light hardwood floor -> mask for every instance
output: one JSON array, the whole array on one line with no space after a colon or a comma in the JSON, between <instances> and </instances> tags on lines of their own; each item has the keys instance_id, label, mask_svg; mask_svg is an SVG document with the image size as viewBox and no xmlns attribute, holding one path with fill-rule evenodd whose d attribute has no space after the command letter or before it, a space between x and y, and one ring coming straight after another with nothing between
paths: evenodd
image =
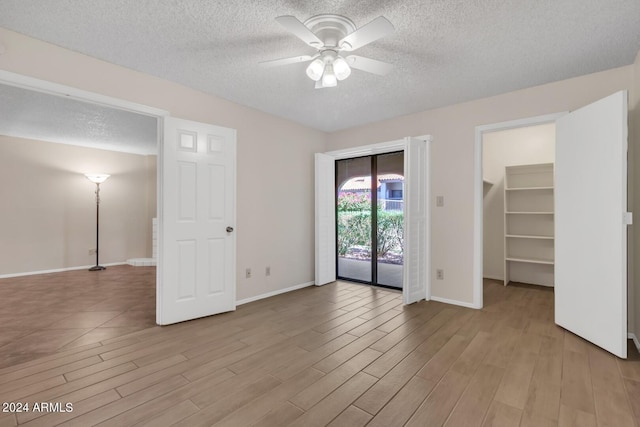
<instances>
[{"instance_id":1,"label":"light hardwood floor","mask_svg":"<svg viewBox=\"0 0 640 427\"><path fill-rule=\"evenodd\" d=\"M238 311L166 327L150 327L120 335L48 349L21 363L6 364L0 371L0 402L46 402L73 403L73 413L0 413L0 426L29 425L125 426L129 425L304 426L519 426L634 426L640 421L640 358L622 361L553 324L553 291L531 286L508 286L485 281L485 309L472 310L429 301L402 307L400 293L343 282L308 288L240 306ZM73 297L83 289L83 280L74 281L71 273L62 274L70 287L56 296L49 285L48 294L52 307L70 307L69 322L79 310ZM31 314L44 322L46 306L28 312L11 304L2 304L2 319L22 316L28 323ZM29 301L17 294L38 292L36 282L42 286L59 276L52 274L12 289L14 301ZM6 344L0 348L0 355L7 360L5 349L15 352L22 335L4 335L21 324L17 319L1 332ZM97 300L101 289L108 289L108 274L100 275L100 286L90 285ZM147 274L147 288L153 289L152 274ZM65 320L57 313L49 324ZM0 281L0 288L11 283Z\"/></svg>"}]
</instances>

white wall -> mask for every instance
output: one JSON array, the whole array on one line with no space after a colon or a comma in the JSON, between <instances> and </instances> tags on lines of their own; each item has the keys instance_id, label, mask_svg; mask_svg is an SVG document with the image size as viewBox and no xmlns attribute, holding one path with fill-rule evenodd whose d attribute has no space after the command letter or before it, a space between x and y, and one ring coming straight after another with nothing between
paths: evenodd
<instances>
[{"instance_id":1,"label":"white wall","mask_svg":"<svg viewBox=\"0 0 640 427\"><path fill-rule=\"evenodd\" d=\"M504 175L506 166L541 163L553 163L555 156L555 124L540 125L486 133L483 136L483 178L494 184L485 193L483 211L483 277L504 280Z\"/></svg>"},{"instance_id":2,"label":"white wall","mask_svg":"<svg viewBox=\"0 0 640 427\"><path fill-rule=\"evenodd\" d=\"M573 110L623 89L631 89L634 65L623 67L491 97L404 116L330 134L327 141L328 151L361 145L396 140L405 136L429 134L433 136L431 164L432 197L444 196L444 207L434 207L432 214L432 272L441 268L445 270L445 280L437 280L432 276L432 295L469 304L473 302L474 170L474 152L475 128L479 126Z\"/></svg>"},{"instance_id":3,"label":"white wall","mask_svg":"<svg viewBox=\"0 0 640 427\"><path fill-rule=\"evenodd\" d=\"M238 149L237 166L237 298L241 300L312 281L314 274L314 236L313 153L325 151L326 134L262 112L155 77L102 61L0 28L0 39L7 50L0 57L0 69L65 85L169 111L172 116L236 129ZM244 271L248 266L254 271L253 278L245 279ZM282 191L275 193L271 190L277 185L283 185ZM271 276L265 277L265 266L271 266Z\"/></svg>"}]
</instances>

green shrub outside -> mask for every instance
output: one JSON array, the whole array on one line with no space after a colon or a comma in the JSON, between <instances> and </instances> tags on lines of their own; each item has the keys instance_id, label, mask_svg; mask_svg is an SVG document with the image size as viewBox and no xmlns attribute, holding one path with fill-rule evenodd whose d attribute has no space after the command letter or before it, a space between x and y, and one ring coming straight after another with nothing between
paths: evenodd
<instances>
[{"instance_id":1,"label":"green shrub outside","mask_svg":"<svg viewBox=\"0 0 640 427\"><path fill-rule=\"evenodd\" d=\"M338 231L338 256L345 256L350 248L358 247L365 248L370 252L371 227L370 193L340 192L337 205L338 216L337 225ZM379 204L377 211L378 227L378 245L377 250L378 258L385 257L391 250L401 252L404 240L403 231L403 211L384 211Z\"/></svg>"}]
</instances>

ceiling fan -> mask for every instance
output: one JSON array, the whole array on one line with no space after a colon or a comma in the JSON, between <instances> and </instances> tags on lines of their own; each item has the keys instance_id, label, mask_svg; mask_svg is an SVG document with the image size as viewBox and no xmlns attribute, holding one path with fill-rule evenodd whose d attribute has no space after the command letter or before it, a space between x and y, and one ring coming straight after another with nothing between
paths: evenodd
<instances>
[{"instance_id":1,"label":"ceiling fan","mask_svg":"<svg viewBox=\"0 0 640 427\"><path fill-rule=\"evenodd\" d=\"M346 79L351 73L351 68L380 75L385 75L393 69L393 64L355 55L342 56L344 52L351 52L393 32L395 27L385 18L381 16L358 29L350 19L340 15L332 14L322 14L311 17L303 23L294 16L282 16L275 18L284 28L318 51L315 55L305 55L260 62L262 67L271 67L311 61L306 70L308 77L317 82L315 88L324 88L337 86L337 81Z\"/></svg>"}]
</instances>

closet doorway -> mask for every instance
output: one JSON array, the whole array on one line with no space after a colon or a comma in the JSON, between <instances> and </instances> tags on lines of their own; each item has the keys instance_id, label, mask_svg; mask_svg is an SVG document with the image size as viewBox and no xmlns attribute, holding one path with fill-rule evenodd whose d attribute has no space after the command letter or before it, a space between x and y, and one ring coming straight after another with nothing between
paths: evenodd
<instances>
[{"instance_id":1,"label":"closet doorway","mask_svg":"<svg viewBox=\"0 0 640 427\"><path fill-rule=\"evenodd\" d=\"M336 233L337 277L341 279L401 290L403 285L404 228L404 151L395 152L337 160L335 165Z\"/></svg>"},{"instance_id":2,"label":"closet doorway","mask_svg":"<svg viewBox=\"0 0 640 427\"><path fill-rule=\"evenodd\" d=\"M519 283L554 287L554 189L553 182L555 155L555 122L486 132L482 135L483 153L483 278L501 281L504 285Z\"/></svg>"}]
</instances>

